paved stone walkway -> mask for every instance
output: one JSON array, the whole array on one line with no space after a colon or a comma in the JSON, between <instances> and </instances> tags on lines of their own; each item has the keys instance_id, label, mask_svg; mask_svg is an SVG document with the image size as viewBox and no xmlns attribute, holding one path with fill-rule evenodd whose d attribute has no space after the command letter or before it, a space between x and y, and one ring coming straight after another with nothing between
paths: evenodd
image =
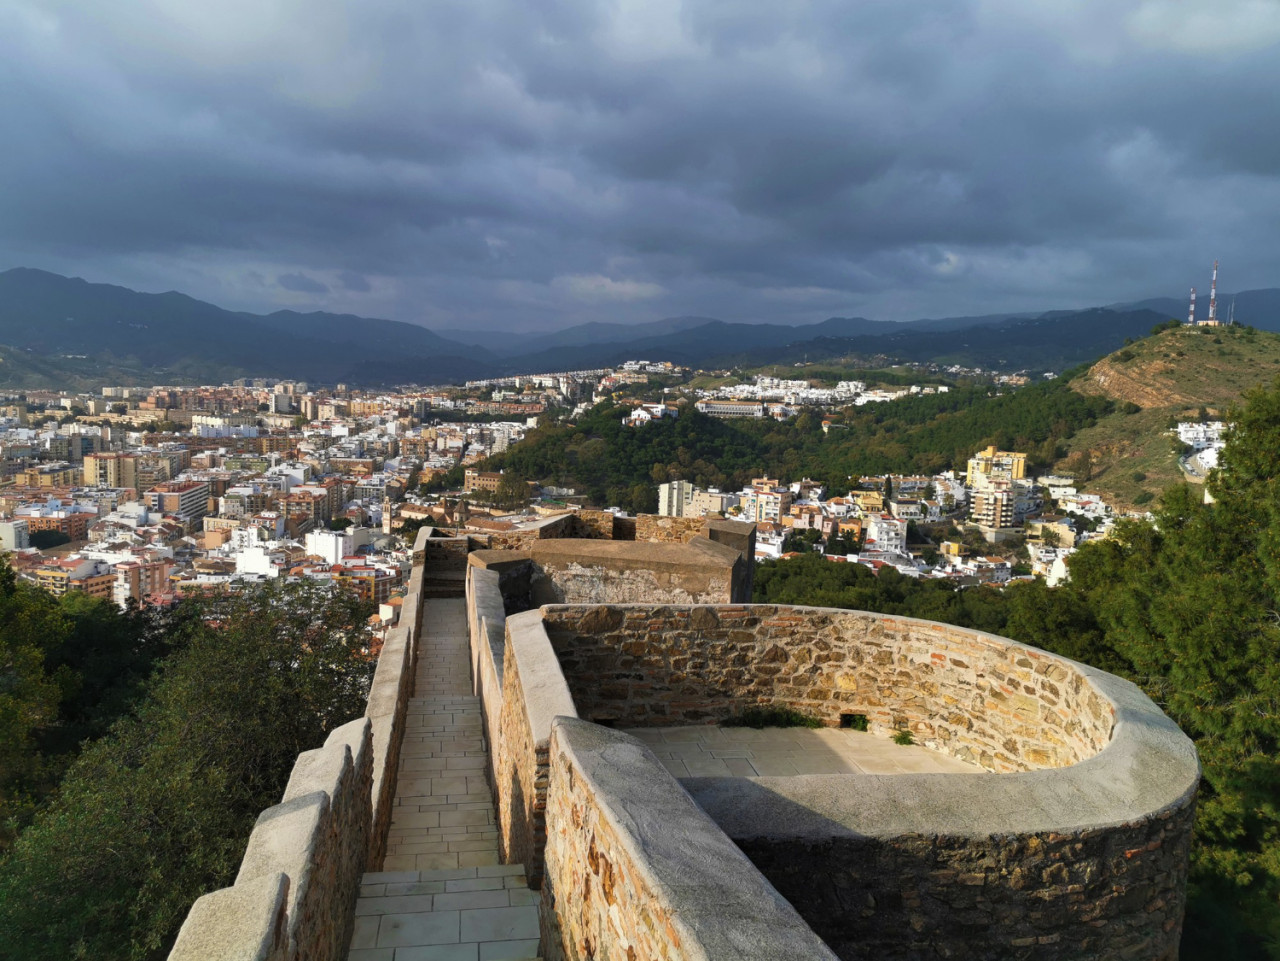
<instances>
[{"instance_id":1,"label":"paved stone walkway","mask_svg":"<svg viewBox=\"0 0 1280 961\"><path fill-rule=\"evenodd\" d=\"M687 726L683 727L630 729L626 732L646 742L672 774L678 777L715 776L778 776L836 774L982 773L979 767L918 745L900 745L887 738L846 729L768 728L764 729Z\"/></svg>"},{"instance_id":2,"label":"paved stone walkway","mask_svg":"<svg viewBox=\"0 0 1280 961\"><path fill-rule=\"evenodd\" d=\"M486 961L538 956L537 894L528 889L522 865L499 865L494 811L485 773L487 754L482 732L479 700L470 694L470 667L464 601L459 598L428 598L423 615L423 640L402 750L383 872L366 873L356 911L356 923L349 961Z\"/></svg>"}]
</instances>

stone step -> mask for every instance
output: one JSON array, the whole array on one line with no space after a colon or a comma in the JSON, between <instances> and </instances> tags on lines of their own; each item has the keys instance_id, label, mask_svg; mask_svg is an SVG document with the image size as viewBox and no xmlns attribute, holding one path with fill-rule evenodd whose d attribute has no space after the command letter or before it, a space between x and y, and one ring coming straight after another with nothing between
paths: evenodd
<instances>
[{"instance_id":1,"label":"stone step","mask_svg":"<svg viewBox=\"0 0 1280 961\"><path fill-rule=\"evenodd\" d=\"M356 925L348 961L387 961L403 948L415 958L522 959L539 959L538 894L528 888L522 864L443 870L366 872L356 909Z\"/></svg>"},{"instance_id":2,"label":"stone step","mask_svg":"<svg viewBox=\"0 0 1280 961\"><path fill-rule=\"evenodd\" d=\"M460 567L456 569L434 569L424 574L424 582L429 583L435 581L450 581L465 582L467 572L465 567Z\"/></svg>"},{"instance_id":3,"label":"stone step","mask_svg":"<svg viewBox=\"0 0 1280 961\"><path fill-rule=\"evenodd\" d=\"M366 872L362 883L366 885L386 883L402 883L459 880L493 877L523 877L525 873L523 865L513 864L438 870Z\"/></svg>"},{"instance_id":4,"label":"stone step","mask_svg":"<svg viewBox=\"0 0 1280 961\"><path fill-rule=\"evenodd\" d=\"M465 595L463 590L451 585L424 585L421 591L421 596L425 598L444 599L463 598Z\"/></svg>"}]
</instances>

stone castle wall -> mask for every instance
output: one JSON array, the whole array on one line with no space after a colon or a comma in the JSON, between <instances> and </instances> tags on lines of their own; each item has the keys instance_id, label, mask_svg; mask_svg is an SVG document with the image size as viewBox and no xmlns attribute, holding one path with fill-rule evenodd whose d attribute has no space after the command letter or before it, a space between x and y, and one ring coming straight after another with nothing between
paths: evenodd
<instances>
[{"instance_id":1,"label":"stone castle wall","mask_svg":"<svg viewBox=\"0 0 1280 961\"><path fill-rule=\"evenodd\" d=\"M625 727L719 722L751 706L786 707L816 716L832 727L841 725L843 715L864 715L874 733L909 730L917 741L995 772L1061 767L1095 754L1109 741L1115 711L1073 663L1004 639L942 624L856 612L756 605L732 607L616 606L548 607L544 622L582 717Z\"/></svg>"},{"instance_id":2,"label":"stone castle wall","mask_svg":"<svg viewBox=\"0 0 1280 961\"><path fill-rule=\"evenodd\" d=\"M354 923L354 907L368 854L371 813L371 788L374 763L370 723L365 717L334 730L322 748L300 755L281 803L262 812L253 830L234 886L205 895L195 902L169 955L170 961L202 961L222 957L263 957L272 961L307 959L338 961L345 958Z\"/></svg>"},{"instance_id":3,"label":"stone castle wall","mask_svg":"<svg viewBox=\"0 0 1280 961\"><path fill-rule=\"evenodd\" d=\"M420 532L414 551L415 563L397 627L388 632L371 685L365 716L333 730L321 748L300 754L280 803L260 813L234 885L202 896L193 906L169 955L169 961L209 961L213 959L248 958L270 961L344 961L354 925L354 911L363 872L379 869L385 848L396 773L420 635L423 562L429 554L424 530Z\"/></svg>"},{"instance_id":4,"label":"stone castle wall","mask_svg":"<svg viewBox=\"0 0 1280 961\"><path fill-rule=\"evenodd\" d=\"M817 841L792 838L734 837L738 845L844 961L937 957L1063 961L1082 958L1177 961L1194 806L1189 804L1132 822L1103 828L971 836L914 833L890 838L844 837Z\"/></svg>"},{"instance_id":5,"label":"stone castle wall","mask_svg":"<svg viewBox=\"0 0 1280 961\"><path fill-rule=\"evenodd\" d=\"M500 586L502 577L498 571L474 568L468 572L466 584L467 613L472 671L472 693L480 699L482 722L486 743L493 745L499 737L502 709L503 663L505 652L505 605Z\"/></svg>"},{"instance_id":6,"label":"stone castle wall","mask_svg":"<svg viewBox=\"0 0 1280 961\"><path fill-rule=\"evenodd\" d=\"M649 749L633 737L563 716L554 722L550 740L545 871L540 904L543 955L551 961L627 961L638 959L768 961L835 961L835 956L740 851L674 781Z\"/></svg>"},{"instance_id":7,"label":"stone castle wall","mask_svg":"<svg viewBox=\"0 0 1280 961\"><path fill-rule=\"evenodd\" d=\"M469 546L466 536L457 537L419 537L414 551L414 564L422 564L434 571L461 570L465 568ZM424 528L420 532L432 533L429 529Z\"/></svg>"},{"instance_id":8,"label":"stone castle wall","mask_svg":"<svg viewBox=\"0 0 1280 961\"><path fill-rule=\"evenodd\" d=\"M532 551L533 566L530 587L531 604L628 603L663 598L672 603L726 603L734 599L736 554L726 548L720 548L721 556L711 555L710 550L720 547L704 540L707 552L696 554L688 547L683 547L684 555L671 556L673 548L660 545L621 543L603 543L594 550L575 540L536 545Z\"/></svg>"},{"instance_id":9,"label":"stone castle wall","mask_svg":"<svg viewBox=\"0 0 1280 961\"><path fill-rule=\"evenodd\" d=\"M636 540L655 543L686 543L702 533L705 526L705 519L701 517L680 518L654 515L639 515L636 519Z\"/></svg>"},{"instance_id":10,"label":"stone castle wall","mask_svg":"<svg viewBox=\"0 0 1280 961\"><path fill-rule=\"evenodd\" d=\"M524 839L527 864L545 837L544 909L556 911L543 938L558 937L563 957L616 956L630 944L660 951L663 944L632 928L629 905L650 898L647 914L694 910L693 890L646 888L645 873L657 871L669 802L647 807L631 787L614 793L591 787L591 811L577 779L585 776L552 734L567 723L548 714L583 715L572 727L599 740L626 736L588 723L597 711L611 725L709 723L754 704L773 703L813 710L834 724L846 712L867 713L883 733L906 726L947 750L1011 773L928 775L686 778L679 782L726 837L733 840L769 882L842 959L913 959L928 955L973 958L1175 958L1180 935L1198 765L1192 744L1136 687L1109 675L1004 639L923 622L843 611L765 606L677 607L586 605L544 608L508 619L507 654L519 651L522 675L506 674L502 753L529 753L520 790L538 792ZM676 782L643 748L612 741L599 750L601 778L675 791ZM541 701L542 719L508 729L506 707L519 698ZM617 855L620 835L597 827L610 818L640 836L634 862ZM573 699L559 708L544 696L558 675ZM539 694L521 693L526 672L537 672Z\"/></svg>"},{"instance_id":11,"label":"stone castle wall","mask_svg":"<svg viewBox=\"0 0 1280 961\"><path fill-rule=\"evenodd\" d=\"M500 852L505 863L523 863L531 888L541 886L546 835L546 805L549 780L551 727L556 716L577 717L569 691L541 624L540 612L532 611L507 618L502 676L501 711L497 737L490 741L491 781L495 792Z\"/></svg>"}]
</instances>

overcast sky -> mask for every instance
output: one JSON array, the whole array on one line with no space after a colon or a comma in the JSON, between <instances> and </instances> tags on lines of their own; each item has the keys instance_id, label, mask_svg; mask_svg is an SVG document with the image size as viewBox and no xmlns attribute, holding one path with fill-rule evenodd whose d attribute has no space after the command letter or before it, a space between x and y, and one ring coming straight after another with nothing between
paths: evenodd
<instances>
[{"instance_id":1,"label":"overcast sky","mask_svg":"<svg viewBox=\"0 0 1280 961\"><path fill-rule=\"evenodd\" d=\"M150 291L177 289L234 309L332 309L444 327L545 329L590 320L632 322L693 313L743 321L813 322L835 315L896 319L1100 304L1207 288L1212 260L1220 259L1225 290L1280 285L1280 0L701 0L451 0L0 0L0 267L33 266Z\"/></svg>"}]
</instances>

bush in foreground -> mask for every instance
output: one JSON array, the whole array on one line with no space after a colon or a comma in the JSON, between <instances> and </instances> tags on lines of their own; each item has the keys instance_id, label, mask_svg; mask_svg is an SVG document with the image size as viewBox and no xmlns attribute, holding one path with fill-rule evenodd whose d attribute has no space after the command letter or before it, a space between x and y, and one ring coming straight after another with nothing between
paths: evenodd
<instances>
[{"instance_id":1,"label":"bush in foreground","mask_svg":"<svg viewBox=\"0 0 1280 961\"><path fill-rule=\"evenodd\" d=\"M18 838L0 868L0 957L19 959L148 959L164 957L193 900L205 892L232 882L248 835L260 810L278 802L297 753L320 745L329 730L363 712L373 665L367 654L367 609L352 596L308 583L266 588L235 597L187 602L171 620L179 651L166 660L142 706L84 752L64 780L59 798Z\"/></svg>"}]
</instances>

